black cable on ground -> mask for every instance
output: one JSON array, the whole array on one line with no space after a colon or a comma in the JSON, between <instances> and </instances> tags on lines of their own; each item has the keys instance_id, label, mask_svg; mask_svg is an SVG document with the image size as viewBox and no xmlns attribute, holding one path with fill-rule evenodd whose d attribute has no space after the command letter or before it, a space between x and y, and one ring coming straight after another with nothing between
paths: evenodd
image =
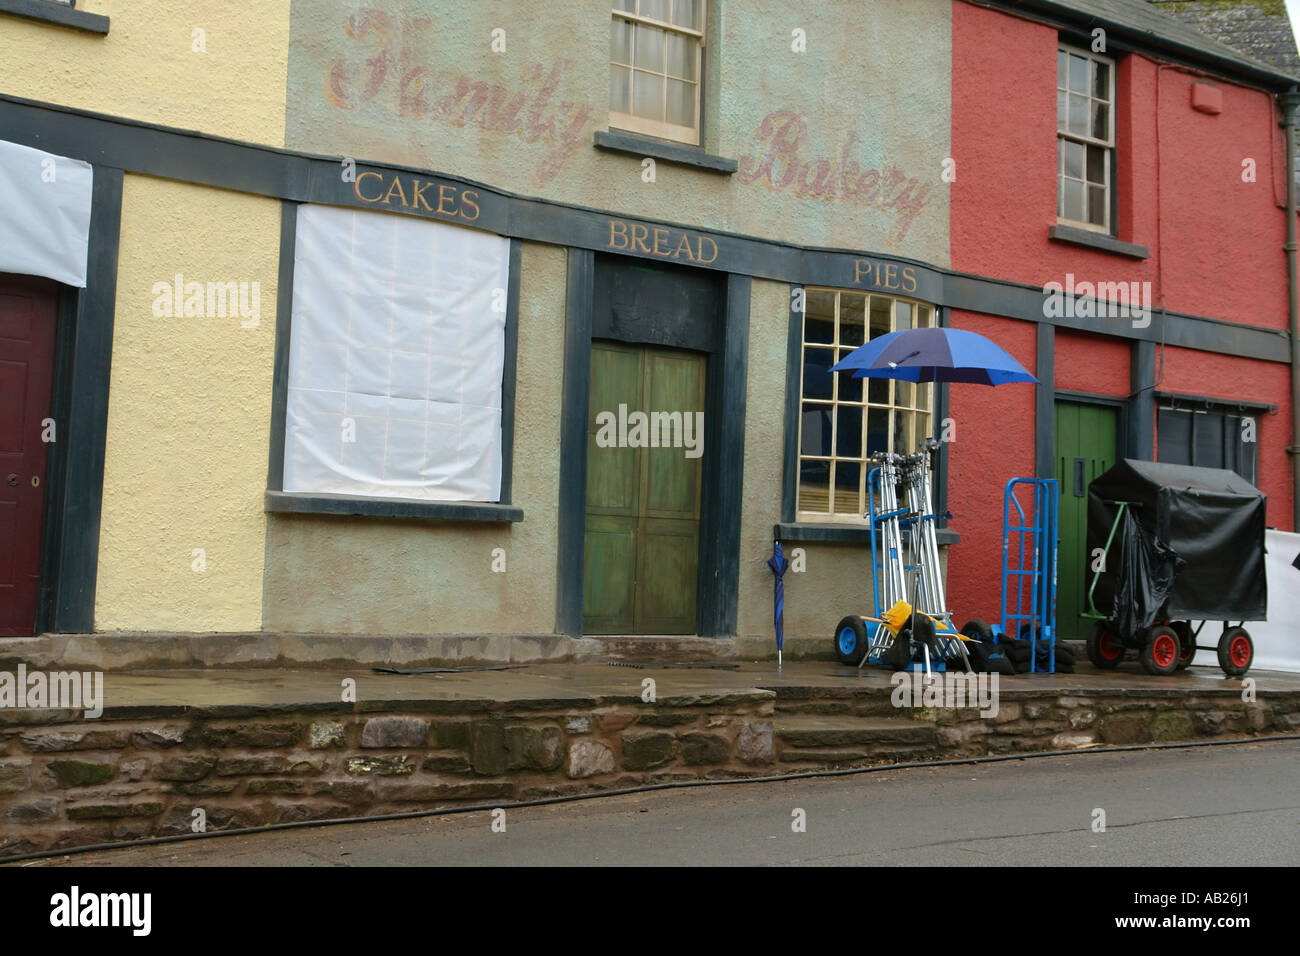
<instances>
[{"instance_id":1,"label":"black cable on ground","mask_svg":"<svg viewBox=\"0 0 1300 956\"><path fill-rule=\"evenodd\" d=\"M0 866L31 860L212 838L256 834L282 830L410 819L505 809L517 809L674 789L752 784L855 775L881 772L989 763L1038 758L1171 749L1180 749L1300 740L1299 733L1253 737L1096 747L1072 750L1053 750L877 765L725 779L678 781L504 803L477 804L358 817L289 822L253 827L104 843L42 851L0 858Z\"/></svg>"}]
</instances>

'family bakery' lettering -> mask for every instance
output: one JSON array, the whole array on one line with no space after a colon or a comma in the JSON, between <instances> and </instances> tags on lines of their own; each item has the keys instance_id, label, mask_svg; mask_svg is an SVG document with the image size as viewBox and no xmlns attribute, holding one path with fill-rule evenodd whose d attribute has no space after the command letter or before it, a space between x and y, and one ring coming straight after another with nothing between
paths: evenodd
<instances>
[{"instance_id":1,"label":"'family bakery' lettering","mask_svg":"<svg viewBox=\"0 0 1300 956\"><path fill-rule=\"evenodd\" d=\"M353 184L353 192L357 199L369 205L399 206L403 208L470 222L477 220L480 214L477 191L462 188L451 184L439 183L413 176L405 177L396 173L389 176L372 170L358 173Z\"/></svg>"},{"instance_id":2,"label":"'family bakery' lettering","mask_svg":"<svg viewBox=\"0 0 1300 956\"><path fill-rule=\"evenodd\" d=\"M452 72L441 58L429 54L441 46L438 37L450 29L427 16L405 16L374 7L365 7L346 14L340 38L334 17L322 15L311 39L313 47L340 52L321 76L325 99L340 110L357 111L363 124L376 123L384 139L411 148L428 137L410 121L431 122L461 128L472 125L485 132L509 136L546 153L528 152L536 162L531 181L538 187L551 182L570 158L591 147L590 126L603 111L575 96L565 76L572 61L560 59L524 65L517 70L518 83L494 83L476 75ZM516 74L516 70L492 69L492 79ZM377 7L409 6L385 2Z\"/></svg>"},{"instance_id":3,"label":"'family bakery' lettering","mask_svg":"<svg viewBox=\"0 0 1300 956\"><path fill-rule=\"evenodd\" d=\"M758 147L755 153L740 157L736 180L742 184L759 183L774 193L790 189L799 198L841 202L884 212L895 220L884 236L886 244L895 245L903 241L912 223L931 203L933 185L909 176L898 167L888 164L864 169L852 155L860 139L856 131L847 132L839 148L829 153L812 145L808 122L794 111L778 110L765 115L754 137Z\"/></svg>"},{"instance_id":4,"label":"'family bakery' lettering","mask_svg":"<svg viewBox=\"0 0 1300 956\"><path fill-rule=\"evenodd\" d=\"M871 259L859 258L854 260L853 284L857 286L865 284L873 288L891 291L899 291L910 294L916 292L917 282L914 267L895 263L879 262Z\"/></svg>"},{"instance_id":5,"label":"'family bakery' lettering","mask_svg":"<svg viewBox=\"0 0 1300 956\"><path fill-rule=\"evenodd\" d=\"M711 238L681 230L648 226L638 223L631 223L616 219L610 219L607 249L641 254L659 258L689 262L701 265L713 263L718 255L718 247Z\"/></svg>"}]
</instances>

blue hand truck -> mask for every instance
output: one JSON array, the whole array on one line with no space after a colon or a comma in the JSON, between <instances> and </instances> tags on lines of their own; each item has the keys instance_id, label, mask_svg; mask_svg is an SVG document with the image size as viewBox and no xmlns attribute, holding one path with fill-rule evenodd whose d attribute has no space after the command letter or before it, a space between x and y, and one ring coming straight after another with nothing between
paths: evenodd
<instances>
[{"instance_id":1,"label":"blue hand truck","mask_svg":"<svg viewBox=\"0 0 1300 956\"><path fill-rule=\"evenodd\" d=\"M1017 478L1008 481L1004 493L1001 617L1001 628L993 628L995 641L1007 637L1028 639L1030 643L1030 672L1055 672L1056 599L1057 581L1059 487L1056 479ZM1040 648L1048 662L1045 670L1038 664ZM1024 488L1032 488L1032 495L1022 493Z\"/></svg>"}]
</instances>

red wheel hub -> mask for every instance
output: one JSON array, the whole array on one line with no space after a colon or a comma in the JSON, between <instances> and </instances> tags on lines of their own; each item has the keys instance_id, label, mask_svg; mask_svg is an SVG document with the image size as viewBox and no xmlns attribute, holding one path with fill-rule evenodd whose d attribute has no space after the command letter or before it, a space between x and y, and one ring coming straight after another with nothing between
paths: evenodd
<instances>
[{"instance_id":1,"label":"red wheel hub","mask_svg":"<svg viewBox=\"0 0 1300 956\"><path fill-rule=\"evenodd\" d=\"M1152 650L1152 657L1156 664L1162 668L1168 667L1176 661L1179 653L1179 644L1176 638L1168 634L1160 634L1155 638Z\"/></svg>"},{"instance_id":2,"label":"red wheel hub","mask_svg":"<svg viewBox=\"0 0 1300 956\"><path fill-rule=\"evenodd\" d=\"M1102 658L1109 660L1115 660L1123 654L1123 648L1115 644L1109 632L1103 632L1098 639L1098 650Z\"/></svg>"},{"instance_id":3,"label":"red wheel hub","mask_svg":"<svg viewBox=\"0 0 1300 956\"><path fill-rule=\"evenodd\" d=\"M1249 639L1239 634L1229 644L1229 656L1234 665L1238 667L1246 667L1251 661L1251 649Z\"/></svg>"}]
</instances>

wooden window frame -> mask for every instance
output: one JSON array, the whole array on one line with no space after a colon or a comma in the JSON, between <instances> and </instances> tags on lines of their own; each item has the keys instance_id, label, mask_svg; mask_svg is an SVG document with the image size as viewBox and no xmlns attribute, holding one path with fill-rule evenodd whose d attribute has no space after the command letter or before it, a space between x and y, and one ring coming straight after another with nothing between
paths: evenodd
<instances>
[{"instance_id":1,"label":"wooden window frame","mask_svg":"<svg viewBox=\"0 0 1300 956\"><path fill-rule=\"evenodd\" d=\"M807 351L809 347L830 350L839 361L841 350L854 348L840 343L840 309L843 295L863 296L864 300L864 341L870 341L872 299L881 299L890 302L890 331L898 331L898 303L909 304L913 311L913 327L938 327L938 309L934 304L904 296L885 295L859 290L809 286L804 289L805 294L800 343L799 391L796 397L798 428L795 447L795 520L800 523L867 524L867 476L870 470L871 455L868 450L869 409L883 409L888 411L888 452L911 453L921 438L934 436L937 411L938 391L933 383L913 383L912 404L904 405L898 402L898 381L890 379L878 380L888 384L888 402L870 401L869 380L864 379L862 403L839 401L840 373L833 373L832 399L806 399L804 378ZM809 342L807 338L807 298L812 292L835 295L834 323L835 329L832 343ZM827 462L831 464L828 476L828 509L825 513L803 509L800 491L804 461ZM808 455L803 452L803 434L805 411L810 406L831 408L830 455ZM836 455L838 420L835 410L842 405L863 409L861 455L857 457ZM843 494L835 485L835 464L841 461L857 465L859 469L858 489L855 501L858 510L838 510L837 494ZM912 447L899 449L893 447L896 429L895 414L900 411L913 413L910 435ZM918 415L926 416L928 436L920 434ZM918 325L921 309L926 310L926 324ZM928 398L923 408L917 400L923 394Z\"/></svg>"},{"instance_id":2,"label":"wooden window frame","mask_svg":"<svg viewBox=\"0 0 1300 956\"><path fill-rule=\"evenodd\" d=\"M652 120L613 109L611 86L610 95L609 125L611 129L618 129L693 146L701 146L702 132L702 93L708 7L708 0L700 0L701 17L698 29L689 28L615 8L610 11L613 18L622 19L630 23L693 38L696 42L694 126L686 126L661 120ZM631 63L618 63L610 58L610 66L626 67L630 72L631 79L628 96L629 108L634 103L636 75L640 68ZM635 61L635 39L633 39L632 60ZM655 74L666 81L667 72ZM668 46L665 42L665 59ZM667 95L665 85L664 104Z\"/></svg>"},{"instance_id":3,"label":"wooden window frame","mask_svg":"<svg viewBox=\"0 0 1300 956\"><path fill-rule=\"evenodd\" d=\"M1057 223L1106 235L1112 235L1115 219L1115 176L1117 89L1117 64L1114 58L1062 42L1058 42L1057 53L1081 57L1091 62L1105 63L1108 68L1108 136L1104 141L1091 136L1075 134L1061 129L1059 112L1056 137L1057 143ZM1084 220L1075 220L1064 216L1063 182L1067 178L1064 171L1064 153L1061 147L1063 139L1084 146ZM1088 188L1086 148L1094 145L1106 151L1103 166L1104 183L1103 220L1102 225L1087 221ZM1087 94L1089 104L1099 101L1089 89ZM1061 90L1058 71L1058 95ZM1067 96L1069 95L1067 70Z\"/></svg>"}]
</instances>

